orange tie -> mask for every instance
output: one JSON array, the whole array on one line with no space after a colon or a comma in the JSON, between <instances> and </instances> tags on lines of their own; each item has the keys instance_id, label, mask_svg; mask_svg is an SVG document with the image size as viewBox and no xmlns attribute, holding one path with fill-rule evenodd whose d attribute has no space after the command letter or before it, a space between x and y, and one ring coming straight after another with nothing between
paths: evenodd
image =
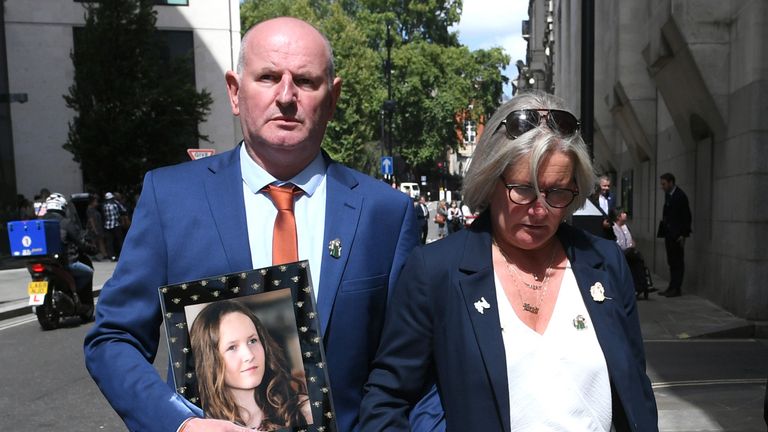
<instances>
[{"instance_id":1,"label":"orange tie","mask_svg":"<svg viewBox=\"0 0 768 432\"><path fill-rule=\"evenodd\" d=\"M298 261L298 252L296 226L294 211L294 196L299 195L304 192L298 187L289 183L281 186L268 185L263 189L270 197L278 211L274 224L273 235L273 239L272 264L276 265Z\"/></svg>"}]
</instances>

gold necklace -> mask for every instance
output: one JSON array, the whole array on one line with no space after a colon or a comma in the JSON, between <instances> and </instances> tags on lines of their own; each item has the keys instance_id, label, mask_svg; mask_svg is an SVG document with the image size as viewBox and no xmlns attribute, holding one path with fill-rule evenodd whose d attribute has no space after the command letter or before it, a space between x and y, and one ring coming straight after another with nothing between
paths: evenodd
<instances>
[{"instance_id":1,"label":"gold necklace","mask_svg":"<svg viewBox=\"0 0 768 432\"><path fill-rule=\"evenodd\" d=\"M519 299L523 309L527 312L534 314L538 314L543 300L547 293L548 283L552 272L550 271L553 263L556 250L556 245L553 245L552 249L552 253L550 257L549 262L544 272L543 282L539 285L529 283L522 279L520 274L512 263L510 259L496 241L494 238L492 241L501 254L505 261L507 271L509 275L516 279L528 288L535 291L539 291L538 306L536 306L524 301L519 289L517 291ZM534 274L534 280L539 280Z\"/></svg>"}]
</instances>

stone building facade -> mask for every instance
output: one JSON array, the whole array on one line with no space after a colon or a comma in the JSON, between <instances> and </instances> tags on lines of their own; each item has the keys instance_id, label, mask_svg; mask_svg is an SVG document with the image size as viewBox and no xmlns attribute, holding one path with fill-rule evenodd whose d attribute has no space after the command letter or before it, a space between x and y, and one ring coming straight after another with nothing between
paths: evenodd
<instances>
[{"instance_id":1,"label":"stone building facade","mask_svg":"<svg viewBox=\"0 0 768 432\"><path fill-rule=\"evenodd\" d=\"M768 42L768 2L761 0L594 0L594 152L597 171L612 176L619 203L631 211L630 225L652 271L668 279L664 241L655 237L665 197L659 186L659 175L670 171L689 198L693 217L693 232L686 245L686 269L683 291L703 296L739 316L765 324L768 319L768 199ZM528 57L518 87L542 87L567 100L574 113L580 111L582 0L530 0ZM528 81L536 70L542 78Z\"/></svg>"},{"instance_id":2,"label":"stone building facade","mask_svg":"<svg viewBox=\"0 0 768 432\"><path fill-rule=\"evenodd\" d=\"M6 0L2 2L2 32L4 43L0 52L0 64L6 74L0 77L0 93L8 96L0 99L0 160L2 164L2 195L5 206L18 192L30 199L43 187L66 194L84 191L80 167L61 146L66 142L69 122L74 114L66 106L63 98L73 81L74 71L70 56L74 44L73 37L74 29L85 24L83 2L73 0ZM240 39L239 0L214 1L156 0L158 31L172 33L181 46L170 49L192 50L196 88L210 91L213 101L207 121L199 125L201 133L208 136L211 142L190 143L190 147L204 146L223 151L234 146L240 138L239 125L232 115L226 93L224 73L236 65Z\"/></svg>"}]
</instances>

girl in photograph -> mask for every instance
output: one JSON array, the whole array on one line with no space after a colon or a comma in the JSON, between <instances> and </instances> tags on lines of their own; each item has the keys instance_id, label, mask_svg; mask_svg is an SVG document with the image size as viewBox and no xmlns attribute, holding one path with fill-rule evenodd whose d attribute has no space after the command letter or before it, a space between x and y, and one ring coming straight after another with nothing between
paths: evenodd
<instances>
[{"instance_id":1,"label":"girl in photograph","mask_svg":"<svg viewBox=\"0 0 768 432\"><path fill-rule=\"evenodd\" d=\"M312 424L312 417L305 383L291 375L284 353L252 311L240 302L233 300L223 300L205 305L190 328L190 337L202 407L207 417L228 420L234 423L260 431L270 431L287 427Z\"/></svg>"}]
</instances>

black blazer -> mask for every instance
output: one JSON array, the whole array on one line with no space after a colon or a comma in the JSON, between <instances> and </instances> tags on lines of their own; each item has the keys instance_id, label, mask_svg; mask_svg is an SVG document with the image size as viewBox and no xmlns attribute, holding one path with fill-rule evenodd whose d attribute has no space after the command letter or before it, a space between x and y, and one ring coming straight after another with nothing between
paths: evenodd
<instances>
[{"instance_id":1,"label":"black blazer","mask_svg":"<svg viewBox=\"0 0 768 432\"><path fill-rule=\"evenodd\" d=\"M665 201L663 209L663 215L658 232L657 237L663 237L669 240L676 240L680 237L688 237L691 232L691 213L687 196L679 187L676 186L672 194L665 194Z\"/></svg>"},{"instance_id":2,"label":"black blazer","mask_svg":"<svg viewBox=\"0 0 768 432\"><path fill-rule=\"evenodd\" d=\"M401 274L388 310L381 344L368 382L361 409L361 431L408 430L408 412L432 382L436 382L445 413L446 431L510 431L509 392L504 349L496 299L491 249L490 220L486 212L468 229L453 234L442 240L414 249ZM632 280L625 258L616 244L563 224L556 233L569 259L607 363L613 398L613 419L618 431L657 431L657 407L649 380L645 372L645 360ZM599 303L592 298L589 288L599 280L605 288L606 301ZM483 297L490 306L481 315L474 304Z\"/></svg>"}]
</instances>

